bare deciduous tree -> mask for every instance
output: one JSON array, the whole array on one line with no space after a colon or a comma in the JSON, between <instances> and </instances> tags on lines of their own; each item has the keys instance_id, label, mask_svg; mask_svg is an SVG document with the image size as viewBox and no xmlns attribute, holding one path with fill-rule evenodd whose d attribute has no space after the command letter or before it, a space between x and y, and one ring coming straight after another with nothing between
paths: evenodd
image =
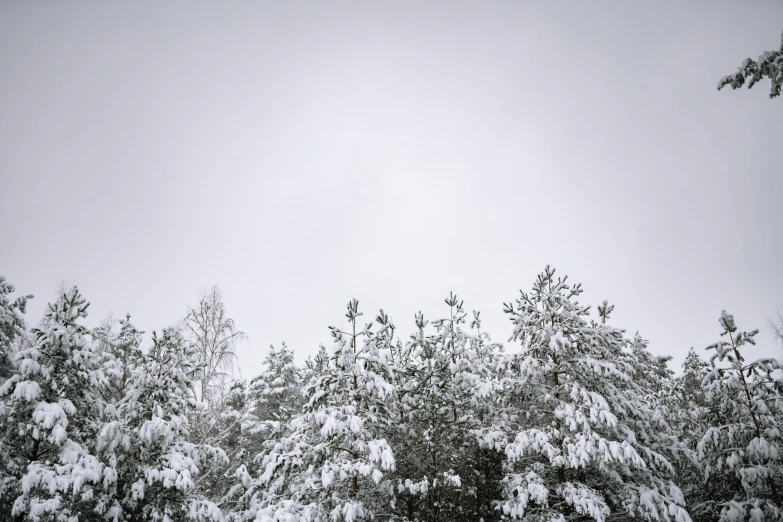
<instances>
[{"instance_id":1,"label":"bare deciduous tree","mask_svg":"<svg viewBox=\"0 0 783 522\"><path fill-rule=\"evenodd\" d=\"M777 312L777 316L769 319L769 325L774 336L776 341L781 343L781 347L783 347L783 315L779 309Z\"/></svg>"},{"instance_id":2,"label":"bare deciduous tree","mask_svg":"<svg viewBox=\"0 0 783 522\"><path fill-rule=\"evenodd\" d=\"M214 394L222 389L226 378L232 375L236 364L236 344L247 337L242 331L236 330L234 321L227 314L220 290L216 285L201 293L198 306L189 308L185 323L199 356L200 398L203 402L212 399Z\"/></svg>"}]
</instances>

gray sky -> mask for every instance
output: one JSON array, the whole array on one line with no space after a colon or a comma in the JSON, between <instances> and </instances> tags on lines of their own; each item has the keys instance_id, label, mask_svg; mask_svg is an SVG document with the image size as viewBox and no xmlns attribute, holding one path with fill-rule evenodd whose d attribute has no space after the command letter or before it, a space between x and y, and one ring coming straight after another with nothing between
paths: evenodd
<instances>
[{"instance_id":1,"label":"gray sky","mask_svg":"<svg viewBox=\"0 0 783 522\"><path fill-rule=\"evenodd\" d=\"M250 341L239 352L244 377L256 375L269 344L286 340L302 360L329 339L327 324L341 325L346 301L356 296L368 319L382 306L406 335L419 308L432 318L447 311L442 299L453 289L470 309L480 309L493 340L506 340L511 330L501 303L516 299L548 262L584 285L583 303L615 302L614 323L649 338L653 352L673 354L677 367L690 346L700 349L718 339L720 310L733 312L741 329L762 328L757 354L779 355L765 322L783 304L782 99L768 100L768 81L749 91L715 91L720 76L734 72L742 59L778 45L783 22L782 2L238 2L20 2L0 2L0 271L22 292L37 294L28 317L36 322L61 280L75 281L92 304L91 325L109 314L131 313L137 326L149 332L178 320L204 287L219 284L229 310Z\"/></svg>"}]
</instances>

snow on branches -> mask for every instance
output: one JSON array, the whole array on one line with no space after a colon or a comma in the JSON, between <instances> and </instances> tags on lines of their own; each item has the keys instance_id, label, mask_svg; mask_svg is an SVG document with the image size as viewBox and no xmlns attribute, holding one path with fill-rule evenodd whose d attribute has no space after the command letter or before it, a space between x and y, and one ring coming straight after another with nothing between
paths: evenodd
<instances>
[{"instance_id":1,"label":"snow on branches","mask_svg":"<svg viewBox=\"0 0 783 522\"><path fill-rule=\"evenodd\" d=\"M455 294L447 296L444 317L429 320L417 312L406 338L383 310L365 324L356 299L347 303L347 328L330 327L333 343L299 367L289 347L272 348L264 361L264 371L247 382L212 378L205 394L204 346L175 326L153 334L150 346L142 348L143 333L127 318L91 330L82 325L89 305L76 288L63 288L37 328L27 331L21 318L25 299L10 300L13 287L0 278L0 340L9 355L7 379L0 384L0 512L28 521L281 522L324 522L577 521L733 522L782 520L780 424L783 417L783 366L777 359L745 360L744 346L755 343L757 331L741 332L728 312L720 314L721 340L707 348L713 356L706 362L692 349L677 377L667 366L670 357L653 355L640 333L630 337L610 323L614 306L604 300L591 318L591 308L577 302L583 290L548 267L537 277L532 288L504 307L513 327L508 347L490 340L477 310L469 314ZM221 321L234 325L224 312Z\"/></svg>"}]
</instances>

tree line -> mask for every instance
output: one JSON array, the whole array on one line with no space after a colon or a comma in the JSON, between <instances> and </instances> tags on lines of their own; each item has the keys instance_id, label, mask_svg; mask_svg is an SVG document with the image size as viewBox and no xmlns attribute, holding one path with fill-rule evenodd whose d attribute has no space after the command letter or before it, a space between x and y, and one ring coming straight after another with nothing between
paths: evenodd
<instances>
[{"instance_id":1,"label":"tree line","mask_svg":"<svg viewBox=\"0 0 783 522\"><path fill-rule=\"evenodd\" d=\"M76 287L62 288L35 327L28 329L23 317L29 296L13 296L14 287L0 277L0 511L10 520L105 521L436 521L565 520L738 521L782 520L783 457L779 424L783 421L783 367L777 358L747 361L743 354L759 330L742 331L727 311L718 316L715 343L700 351L690 350L679 375L668 368L669 357L652 355L645 339L610 325L614 306L604 302L594 309L577 302L583 289L547 266L529 290L503 306L513 331L506 345L491 340L477 311L469 313L455 294L446 297L442 317L431 320L418 313L404 335L382 309L366 322L356 300L347 303L347 328L330 327L331 343L299 366L287 345L269 348L261 374L248 381L232 378L236 342L244 337L231 320L217 288L206 291L181 323L152 334L150 344L142 349L143 334L128 317L90 329L83 325L89 305Z\"/></svg>"}]
</instances>

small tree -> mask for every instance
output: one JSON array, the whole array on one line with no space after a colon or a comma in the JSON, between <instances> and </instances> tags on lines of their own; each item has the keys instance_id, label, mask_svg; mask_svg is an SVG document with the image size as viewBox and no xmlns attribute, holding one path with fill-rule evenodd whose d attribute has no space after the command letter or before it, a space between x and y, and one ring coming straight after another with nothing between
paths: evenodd
<instances>
[{"instance_id":1,"label":"small tree","mask_svg":"<svg viewBox=\"0 0 783 522\"><path fill-rule=\"evenodd\" d=\"M302 392L303 383L299 370L294 362L294 352L283 343L279 350L270 345L270 351L264 361L265 371L251 381L249 393L254 407L256 417L259 421L278 425L287 423L293 416L299 412L304 403Z\"/></svg>"},{"instance_id":2,"label":"small tree","mask_svg":"<svg viewBox=\"0 0 783 522\"><path fill-rule=\"evenodd\" d=\"M714 520L712 501L721 496L720 491L726 488L727 482L716 476L705 482L697 457L698 444L708 427L710 412L715 406L707 398L702 383L711 368L691 347L682 365L682 374L673 379L670 386L665 388L667 410L665 414L674 432L688 450L676 463L678 483L683 485L683 492L688 505L689 513L695 522L706 522Z\"/></svg>"},{"instance_id":3,"label":"small tree","mask_svg":"<svg viewBox=\"0 0 783 522\"><path fill-rule=\"evenodd\" d=\"M102 392L102 398L109 404L113 406L125 398L133 381L134 372L143 362L145 357L140 346L144 332L137 329L131 322L129 313L125 318L119 321L119 332L114 329L116 324L112 318L107 319L103 324L92 332L92 337L97 345L101 368L106 378L106 384Z\"/></svg>"},{"instance_id":4,"label":"small tree","mask_svg":"<svg viewBox=\"0 0 783 522\"><path fill-rule=\"evenodd\" d=\"M783 450L779 425L783 415L783 383L780 376L783 365L775 359L761 359L747 363L741 353L743 345L756 343L754 338L758 331L739 332L732 315L722 311L719 321L722 329L721 335L727 338L706 348L713 352L710 362L711 367L703 382L707 398L711 403L708 421L710 426L699 442L698 449L705 480L716 479L722 486L713 501L715 515L722 521L732 522L748 520L758 521L783 519L780 488L783 480Z\"/></svg>"},{"instance_id":5,"label":"small tree","mask_svg":"<svg viewBox=\"0 0 783 522\"><path fill-rule=\"evenodd\" d=\"M25 323L22 316L25 312L27 301L34 297L30 295L21 296L11 301L10 294L15 291L14 286L7 282L4 276L0 276L0 379L4 379L12 375L12 362L15 344L25 333Z\"/></svg>"}]
</instances>

